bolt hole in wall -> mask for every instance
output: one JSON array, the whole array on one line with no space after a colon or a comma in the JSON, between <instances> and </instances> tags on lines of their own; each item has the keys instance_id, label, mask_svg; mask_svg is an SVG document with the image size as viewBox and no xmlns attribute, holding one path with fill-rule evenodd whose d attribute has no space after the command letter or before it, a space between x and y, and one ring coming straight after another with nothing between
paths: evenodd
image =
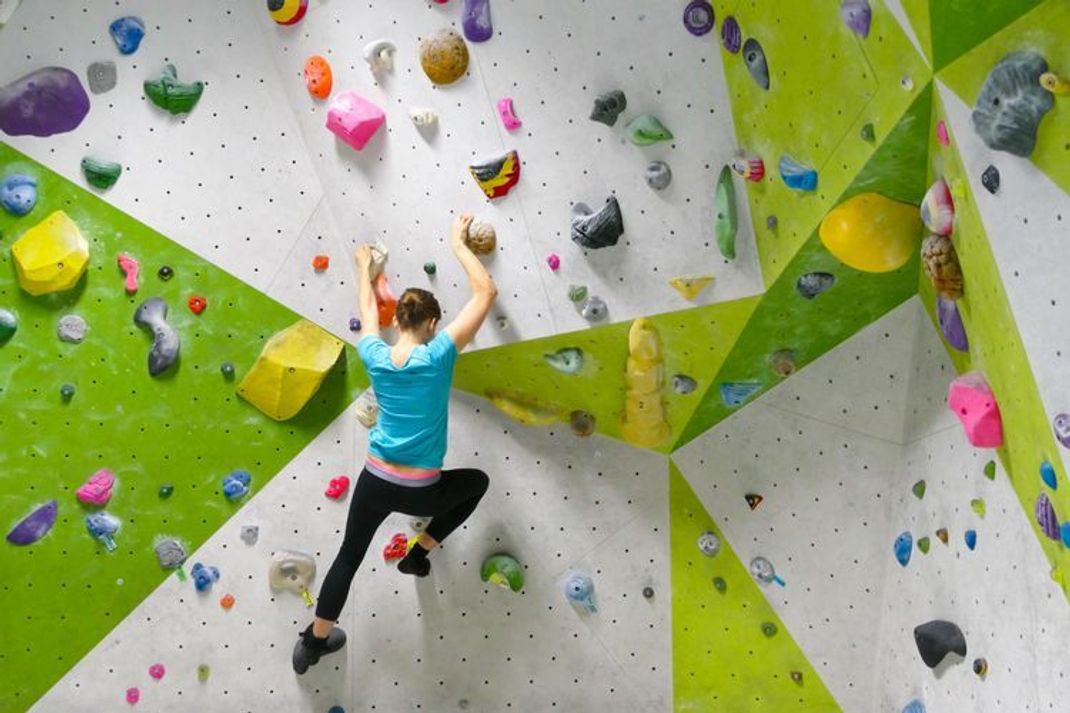
<instances>
[{"instance_id":1,"label":"bolt hole in wall","mask_svg":"<svg viewBox=\"0 0 1070 713\"><path fill-rule=\"evenodd\" d=\"M511 0L417 0L404 4L279 0L144 7L121 3L0 0L0 426L8 436L0 482L11 574L0 595L12 623L0 656L9 675L2 710L141 707L153 710L586 710L596 705L625 710L1056 710L1067 695L1057 653L1066 633L1064 489L1067 434L1058 330L1038 316L1057 306L1058 226L1067 207L1065 149L1068 8L1059 0L1023 0L977 10L964 2L829 0L816 7L753 3L583 1L563 9ZM501 294L472 350L461 357L451 405L450 463L487 471L493 485L475 514L434 553L431 576L411 581L395 568L428 519L395 514L378 530L340 621L348 643L299 676L290 657L338 544L378 406L359 361L353 247L373 243L374 294L384 323L405 286L435 290L449 321L469 295L445 238L452 214L477 214L465 241L496 277ZM1013 252L1020 214L1038 250Z\"/></svg>"}]
</instances>

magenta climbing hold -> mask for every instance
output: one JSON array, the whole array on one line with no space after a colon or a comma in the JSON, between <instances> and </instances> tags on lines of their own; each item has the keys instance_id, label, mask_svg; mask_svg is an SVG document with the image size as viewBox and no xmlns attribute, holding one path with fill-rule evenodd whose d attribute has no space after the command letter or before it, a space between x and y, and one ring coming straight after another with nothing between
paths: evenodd
<instances>
[{"instance_id":1,"label":"magenta climbing hold","mask_svg":"<svg viewBox=\"0 0 1070 713\"><path fill-rule=\"evenodd\" d=\"M956 415L964 427L967 438L973 446L985 448L997 448L1003 444L1003 435L1000 411L994 394L981 373L975 371L962 375L951 382L948 394L948 406Z\"/></svg>"},{"instance_id":2,"label":"magenta climbing hold","mask_svg":"<svg viewBox=\"0 0 1070 713\"><path fill-rule=\"evenodd\" d=\"M107 469L99 469L87 481L76 490L76 497L80 502L90 505L103 506L107 504L110 499L115 481L115 476L113 472Z\"/></svg>"},{"instance_id":3,"label":"magenta climbing hold","mask_svg":"<svg viewBox=\"0 0 1070 713\"><path fill-rule=\"evenodd\" d=\"M463 12L462 27L465 37L472 42L483 42L489 40L493 35L493 28L490 9L490 0L463 0Z\"/></svg>"},{"instance_id":4,"label":"magenta climbing hold","mask_svg":"<svg viewBox=\"0 0 1070 713\"><path fill-rule=\"evenodd\" d=\"M149 667L148 672L149 676L155 680L161 680L164 676L166 672L163 664L155 663Z\"/></svg>"},{"instance_id":5,"label":"magenta climbing hold","mask_svg":"<svg viewBox=\"0 0 1070 713\"><path fill-rule=\"evenodd\" d=\"M138 703L140 699L140 690L136 687L131 687L126 690L125 695L125 699L127 703L133 705Z\"/></svg>"},{"instance_id":6,"label":"magenta climbing hold","mask_svg":"<svg viewBox=\"0 0 1070 713\"><path fill-rule=\"evenodd\" d=\"M338 93L331 102L327 114L326 127L341 140L358 151L362 149L385 121L385 114L381 108L352 91Z\"/></svg>"},{"instance_id":7,"label":"magenta climbing hold","mask_svg":"<svg viewBox=\"0 0 1070 713\"><path fill-rule=\"evenodd\" d=\"M136 293L138 289L139 263L135 258L126 253L119 253L117 260L119 266L125 276L125 288L128 293Z\"/></svg>"},{"instance_id":8,"label":"magenta climbing hold","mask_svg":"<svg viewBox=\"0 0 1070 713\"><path fill-rule=\"evenodd\" d=\"M937 122L936 131L936 135L940 145L945 146L950 145L950 136L945 121L941 119Z\"/></svg>"},{"instance_id":9,"label":"magenta climbing hold","mask_svg":"<svg viewBox=\"0 0 1070 713\"><path fill-rule=\"evenodd\" d=\"M512 98L504 97L497 102L497 109L500 117L505 128L510 131L514 131L522 126L521 120L516 117Z\"/></svg>"},{"instance_id":10,"label":"magenta climbing hold","mask_svg":"<svg viewBox=\"0 0 1070 713\"><path fill-rule=\"evenodd\" d=\"M548 266L551 271L556 272L560 267L560 257L555 253L551 253L547 256L546 261Z\"/></svg>"},{"instance_id":11,"label":"magenta climbing hold","mask_svg":"<svg viewBox=\"0 0 1070 713\"><path fill-rule=\"evenodd\" d=\"M67 69L55 66L42 68L0 87L0 131L11 136L29 135L43 137L71 131L80 125L90 109L90 102L78 76Z\"/></svg>"}]
</instances>

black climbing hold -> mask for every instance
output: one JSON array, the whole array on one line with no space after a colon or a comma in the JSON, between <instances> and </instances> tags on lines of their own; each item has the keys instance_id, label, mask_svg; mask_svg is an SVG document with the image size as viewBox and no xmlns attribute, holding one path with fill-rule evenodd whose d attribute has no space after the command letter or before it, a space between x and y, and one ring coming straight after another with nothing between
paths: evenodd
<instances>
[{"instance_id":1,"label":"black climbing hold","mask_svg":"<svg viewBox=\"0 0 1070 713\"><path fill-rule=\"evenodd\" d=\"M953 623L942 620L934 620L918 626L914 629L914 636L917 647L924 662L929 668L936 668L948 653L954 652L964 657L967 652L966 640L960 628Z\"/></svg>"},{"instance_id":2,"label":"black climbing hold","mask_svg":"<svg viewBox=\"0 0 1070 713\"><path fill-rule=\"evenodd\" d=\"M173 269L166 265L160 267L157 274L158 274L159 279L166 281L171 279L173 277L174 273Z\"/></svg>"},{"instance_id":3,"label":"black climbing hold","mask_svg":"<svg viewBox=\"0 0 1070 713\"><path fill-rule=\"evenodd\" d=\"M220 368L222 374L225 378L229 380L234 378L235 373L235 369L234 365L230 362L224 362Z\"/></svg>"},{"instance_id":4,"label":"black climbing hold","mask_svg":"<svg viewBox=\"0 0 1070 713\"><path fill-rule=\"evenodd\" d=\"M982 185L993 195L997 193L1000 187L1000 174L998 169L993 165L989 165L984 171L981 178Z\"/></svg>"},{"instance_id":5,"label":"black climbing hold","mask_svg":"<svg viewBox=\"0 0 1070 713\"><path fill-rule=\"evenodd\" d=\"M623 220L618 202L615 196L610 195L602 209L595 212L586 204L581 202L574 205L572 210L571 237L574 242L585 248L594 249L615 245L624 231Z\"/></svg>"},{"instance_id":6,"label":"black climbing hold","mask_svg":"<svg viewBox=\"0 0 1070 713\"><path fill-rule=\"evenodd\" d=\"M649 599L653 598L654 594L654 589L649 586L645 586L642 591L644 598Z\"/></svg>"},{"instance_id":7,"label":"black climbing hold","mask_svg":"<svg viewBox=\"0 0 1070 713\"><path fill-rule=\"evenodd\" d=\"M61 398L66 402L71 400L75 394L76 388L71 384L66 384L66 383L61 386L60 391Z\"/></svg>"}]
</instances>

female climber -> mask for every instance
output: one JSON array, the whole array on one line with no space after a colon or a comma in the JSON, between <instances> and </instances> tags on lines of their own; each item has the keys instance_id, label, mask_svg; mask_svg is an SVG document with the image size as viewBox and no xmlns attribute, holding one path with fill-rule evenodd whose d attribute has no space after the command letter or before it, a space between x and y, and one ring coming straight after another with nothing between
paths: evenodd
<instances>
[{"instance_id":1,"label":"female climber","mask_svg":"<svg viewBox=\"0 0 1070 713\"><path fill-rule=\"evenodd\" d=\"M454 219L450 246L469 279L472 296L453 321L436 335L441 310L433 294L411 287L399 298L393 325L400 335L392 347L380 337L379 317L370 274L372 258L369 246L360 246L355 256L359 272L359 311L364 330L357 349L369 375L379 407L378 421L370 431L367 457L352 494L342 546L321 586L314 622L301 633L293 652L293 669L301 675L322 656L344 647L346 635L336 624L348 594L350 584L367 551L378 527L393 512L434 518L398 566L398 571L424 578L431 570L427 554L469 517L488 488L488 475L476 469L441 469L447 446L448 405L455 358L475 337L498 293L491 276L465 243L472 216L466 214Z\"/></svg>"}]
</instances>

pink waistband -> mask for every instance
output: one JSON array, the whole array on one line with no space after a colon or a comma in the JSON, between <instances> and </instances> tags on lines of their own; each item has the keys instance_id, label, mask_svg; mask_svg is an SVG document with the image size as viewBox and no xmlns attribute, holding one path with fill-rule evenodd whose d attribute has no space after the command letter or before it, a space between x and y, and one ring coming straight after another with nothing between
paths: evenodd
<instances>
[{"instance_id":1,"label":"pink waistband","mask_svg":"<svg viewBox=\"0 0 1070 713\"><path fill-rule=\"evenodd\" d=\"M441 474L441 469L413 468L402 470L391 464L385 462L369 454L366 457L367 463L373 466L375 470L395 478L408 481L423 481L429 479L436 478Z\"/></svg>"}]
</instances>

